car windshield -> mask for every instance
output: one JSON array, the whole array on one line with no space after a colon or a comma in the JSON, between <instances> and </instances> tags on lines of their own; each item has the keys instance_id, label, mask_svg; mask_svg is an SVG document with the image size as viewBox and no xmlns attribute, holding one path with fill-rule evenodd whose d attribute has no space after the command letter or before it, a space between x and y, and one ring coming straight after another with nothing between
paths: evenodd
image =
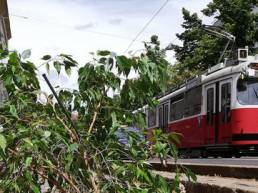
<instances>
[{"instance_id":1,"label":"car windshield","mask_svg":"<svg viewBox=\"0 0 258 193\"><path fill-rule=\"evenodd\" d=\"M245 105L258 105L258 79L256 78L250 78L242 79L240 78L237 83L237 98L240 104Z\"/></svg>"}]
</instances>

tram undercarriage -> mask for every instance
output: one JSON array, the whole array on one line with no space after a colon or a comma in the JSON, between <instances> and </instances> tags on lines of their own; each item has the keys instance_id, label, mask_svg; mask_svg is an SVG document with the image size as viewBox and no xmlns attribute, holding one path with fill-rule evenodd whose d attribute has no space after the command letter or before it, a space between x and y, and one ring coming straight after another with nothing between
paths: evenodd
<instances>
[{"instance_id":1,"label":"tram undercarriage","mask_svg":"<svg viewBox=\"0 0 258 193\"><path fill-rule=\"evenodd\" d=\"M209 145L204 147L190 148L180 148L179 151L179 157L182 158L206 158L211 157L216 158L220 157L223 158L233 158L231 157L239 158L243 156L258 156L258 145L245 145L235 146L227 144L222 144L218 145Z\"/></svg>"}]
</instances>

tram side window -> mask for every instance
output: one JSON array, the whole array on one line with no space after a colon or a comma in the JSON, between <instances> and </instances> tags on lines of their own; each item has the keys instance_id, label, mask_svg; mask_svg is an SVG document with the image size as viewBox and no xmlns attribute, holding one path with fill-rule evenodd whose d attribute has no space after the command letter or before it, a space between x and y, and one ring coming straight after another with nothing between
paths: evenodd
<instances>
[{"instance_id":1,"label":"tram side window","mask_svg":"<svg viewBox=\"0 0 258 193\"><path fill-rule=\"evenodd\" d=\"M185 114L184 112L185 117L186 117L198 114L201 112L201 108L202 92L202 87L200 86L195 88L194 88L187 91L185 95Z\"/></svg>"},{"instance_id":2,"label":"tram side window","mask_svg":"<svg viewBox=\"0 0 258 193\"><path fill-rule=\"evenodd\" d=\"M156 109L152 110L148 110L148 127L152 127L156 125Z\"/></svg>"},{"instance_id":3,"label":"tram side window","mask_svg":"<svg viewBox=\"0 0 258 193\"><path fill-rule=\"evenodd\" d=\"M184 98L183 94L180 95L175 97L171 99L170 112L170 121L178 120L179 119L183 118L184 112Z\"/></svg>"},{"instance_id":4,"label":"tram side window","mask_svg":"<svg viewBox=\"0 0 258 193\"><path fill-rule=\"evenodd\" d=\"M231 85L230 83L226 83L221 86L221 115L222 113L221 117L222 122L226 123L230 121L231 116L230 112L231 108L230 105L231 107Z\"/></svg>"},{"instance_id":5,"label":"tram side window","mask_svg":"<svg viewBox=\"0 0 258 193\"><path fill-rule=\"evenodd\" d=\"M207 124L211 125L213 124L213 120L214 106L214 90L213 88L209 88L207 91L207 117L206 115L207 120Z\"/></svg>"}]
</instances>

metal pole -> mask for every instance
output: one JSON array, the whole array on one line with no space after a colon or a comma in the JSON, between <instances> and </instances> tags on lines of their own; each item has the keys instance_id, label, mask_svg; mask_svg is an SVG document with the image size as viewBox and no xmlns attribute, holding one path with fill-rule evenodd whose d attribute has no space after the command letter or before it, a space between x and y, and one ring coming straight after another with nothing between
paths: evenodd
<instances>
[{"instance_id":1,"label":"metal pole","mask_svg":"<svg viewBox=\"0 0 258 193\"><path fill-rule=\"evenodd\" d=\"M53 87L49 81L46 75L47 74L44 74L42 75L49 87L57 101L62 110L65 114L67 118L70 122L72 126L74 129L76 128L72 120L71 121L71 117L61 101L58 96Z\"/></svg>"},{"instance_id":2,"label":"metal pole","mask_svg":"<svg viewBox=\"0 0 258 193\"><path fill-rule=\"evenodd\" d=\"M219 64L221 62L225 54L225 52L226 52L228 47L230 43L230 40L228 40L228 41L219 59L218 62Z\"/></svg>"}]
</instances>

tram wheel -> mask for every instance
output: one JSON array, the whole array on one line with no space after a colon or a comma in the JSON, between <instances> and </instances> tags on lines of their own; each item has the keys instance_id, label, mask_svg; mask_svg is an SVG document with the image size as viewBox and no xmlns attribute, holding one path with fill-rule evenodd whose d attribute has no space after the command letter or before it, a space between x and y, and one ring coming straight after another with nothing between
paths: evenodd
<instances>
[{"instance_id":1,"label":"tram wheel","mask_svg":"<svg viewBox=\"0 0 258 193\"><path fill-rule=\"evenodd\" d=\"M222 154L222 158L232 158L232 154L230 153L224 153L226 154Z\"/></svg>"},{"instance_id":2,"label":"tram wheel","mask_svg":"<svg viewBox=\"0 0 258 193\"><path fill-rule=\"evenodd\" d=\"M208 158L208 154L207 150L203 150L202 152L201 150L201 158Z\"/></svg>"},{"instance_id":3,"label":"tram wheel","mask_svg":"<svg viewBox=\"0 0 258 193\"><path fill-rule=\"evenodd\" d=\"M241 156L242 155L238 152L237 151L234 155L235 158L240 158Z\"/></svg>"}]
</instances>

